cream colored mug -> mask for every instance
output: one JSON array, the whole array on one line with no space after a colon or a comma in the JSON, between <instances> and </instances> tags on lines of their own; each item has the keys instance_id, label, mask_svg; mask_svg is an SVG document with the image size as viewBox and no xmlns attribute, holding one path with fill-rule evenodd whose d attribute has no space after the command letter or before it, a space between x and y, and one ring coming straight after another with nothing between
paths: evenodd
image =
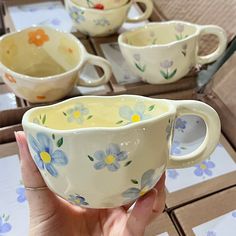
<instances>
[{"instance_id":1,"label":"cream colored mug","mask_svg":"<svg viewBox=\"0 0 236 236\"><path fill-rule=\"evenodd\" d=\"M218 143L220 132L220 121L218 115L210 106L198 101L175 101L150 98L132 95L122 95L120 96L86 96L74 98L54 105L34 108L28 111L24 115L22 123L29 145L29 149L34 160L49 188L61 197L78 206L93 208L104 208L117 207L134 201L154 187L160 177L167 168L182 168L192 166L208 158ZM184 115L197 115L203 119L207 128L206 135L202 144L191 153L181 156L170 155L175 119Z\"/></svg>"},{"instance_id":2,"label":"cream colored mug","mask_svg":"<svg viewBox=\"0 0 236 236\"><path fill-rule=\"evenodd\" d=\"M194 67L198 64L205 64L215 61L225 51L227 44L227 37L225 32L221 27L213 25L198 25L180 21L169 21L165 22L148 23L147 25L123 33L119 36L118 41L121 51L126 61L135 74L140 76L144 81L153 84L165 84L174 82L182 78ZM198 56L199 41L198 43L200 37L206 34L213 34L217 36L219 40L219 44L216 50L208 55L204 56Z\"/></svg>"},{"instance_id":3,"label":"cream colored mug","mask_svg":"<svg viewBox=\"0 0 236 236\"><path fill-rule=\"evenodd\" d=\"M66 7L68 11L77 30L87 35L97 37L106 36L116 33L121 26L124 22L128 22L133 23L143 21L149 18L152 12L153 8L153 4L152 0L130 0L124 5L113 9L103 10L93 9L89 8L85 8L75 4L70 0L66 0ZM141 15L137 17L133 18L128 18L128 13L133 3L143 3L146 7L145 12Z\"/></svg>"},{"instance_id":4,"label":"cream colored mug","mask_svg":"<svg viewBox=\"0 0 236 236\"><path fill-rule=\"evenodd\" d=\"M0 73L4 81L12 90L16 95L33 103L42 103L55 101L64 97L72 90L76 83L83 86L97 86L107 83L111 75L111 67L108 61L100 57L95 56L86 52L86 50L80 41L76 37L71 34L58 31L49 27L42 26L38 27L30 27L21 31L7 34L0 38ZM101 67L105 74L100 78L96 80L91 78L86 81L79 78L79 73L85 64L91 64Z\"/></svg>"},{"instance_id":5,"label":"cream colored mug","mask_svg":"<svg viewBox=\"0 0 236 236\"><path fill-rule=\"evenodd\" d=\"M72 2L73 2L79 6L81 6L87 8L92 8L100 10L116 8L121 6L127 3L129 1L127 0L72 0Z\"/></svg>"}]
</instances>

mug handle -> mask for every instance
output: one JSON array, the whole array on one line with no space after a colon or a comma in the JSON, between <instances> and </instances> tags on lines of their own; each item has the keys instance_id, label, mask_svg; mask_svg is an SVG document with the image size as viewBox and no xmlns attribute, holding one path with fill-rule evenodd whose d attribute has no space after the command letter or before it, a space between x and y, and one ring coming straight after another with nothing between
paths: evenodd
<instances>
[{"instance_id":1,"label":"mug handle","mask_svg":"<svg viewBox=\"0 0 236 236\"><path fill-rule=\"evenodd\" d=\"M222 55L225 50L227 46L227 37L226 33L221 27L213 25L209 25L205 26L200 26L200 38L202 35L209 34L213 34L217 36L219 40L219 43L217 49L213 52L207 55L203 56L197 56L197 63L202 65L203 64L211 63L212 62Z\"/></svg>"},{"instance_id":2,"label":"mug handle","mask_svg":"<svg viewBox=\"0 0 236 236\"><path fill-rule=\"evenodd\" d=\"M90 79L85 81L80 79L77 80L77 85L82 86L93 87L97 86L102 85L108 82L112 74L112 71L110 63L105 59L101 57L86 53L85 58L84 66L87 64L89 64L97 66L101 68L103 68L102 69L104 73L101 77L95 80L94 79Z\"/></svg>"},{"instance_id":3,"label":"mug handle","mask_svg":"<svg viewBox=\"0 0 236 236\"><path fill-rule=\"evenodd\" d=\"M133 3L142 3L144 4L146 9L145 8L145 12L142 15L132 18L127 17L126 22L129 23L134 23L144 21L148 19L151 15L153 10L153 4L152 0L133 0Z\"/></svg>"},{"instance_id":4,"label":"mug handle","mask_svg":"<svg viewBox=\"0 0 236 236\"><path fill-rule=\"evenodd\" d=\"M206 134L205 138L203 142L197 149L190 153L185 155L179 156L170 155L167 165L167 168L182 168L189 167L201 162L209 157L214 150L219 141L221 130L220 120L218 114L213 108L206 104L198 101L189 101L186 100L182 101L173 101L176 106L176 114L177 118L184 115L197 115L203 119L207 127Z\"/></svg>"}]
</instances>

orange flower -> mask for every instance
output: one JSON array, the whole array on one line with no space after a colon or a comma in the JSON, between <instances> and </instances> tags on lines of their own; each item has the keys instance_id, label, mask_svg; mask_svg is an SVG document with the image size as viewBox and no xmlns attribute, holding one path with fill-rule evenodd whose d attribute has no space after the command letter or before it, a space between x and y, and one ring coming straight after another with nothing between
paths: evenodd
<instances>
[{"instance_id":1,"label":"orange flower","mask_svg":"<svg viewBox=\"0 0 236 236\"><path fill-rule=\"evenodd\" d=\"M5 73L5 77L8 81L12 83L16 83L16 82L15 78L11 75L7 73Z\"/></svg>"},{"instance_id":2,"label":"orange flower","mask_svg":"<svg viewBox=\"0 0 236 236\"><path fill-rule=\"evenodd\" d=\"M43 100L47 97L43 96L37 96L36 98L39 100Z\"/></svg>"},{"instance_id":3,"label":"orange flower","mask_svg":"<svg viewBox=\"0 0 236 236\"><path fill-rule=\"evenodd\" d=\"M31 44L35 44L37 46L41 46L47 41L49 41L49 36L45 33L43 29L38 29L35 31L30 31L28 34L29 37L28 42Z\"/></svg>"}]
</instances>

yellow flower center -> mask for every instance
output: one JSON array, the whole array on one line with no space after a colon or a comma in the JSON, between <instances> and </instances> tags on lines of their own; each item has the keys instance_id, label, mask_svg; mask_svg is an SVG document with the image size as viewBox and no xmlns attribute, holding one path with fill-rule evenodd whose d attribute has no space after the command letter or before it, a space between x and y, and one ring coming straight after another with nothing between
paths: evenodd
<instances>
[{"instance_id":1,"label":"yellow flower center","mask_svg":"<svg viewBox=\"0 0 236 236\"><path fill-rule=\"evenodd\" d=\"M44 151L45 152L41 152L40 155L41 158L44 163L47 164L51 162L51 157L49 153Z\"/></svg>"},{"instance_id":2,"label":"yellow flower center","mask_svg":"<svg viewBox=\"0 0 236 236\"><path fill-rule=\"evenodd\" d=\"M76 119L78 119L79 118L81 114L80 111L76 111L73 113L73 117Z\"/></svg>"},{"instance_id":3,"label":"yellow flower center","mask_svg":"<svg viewBox=\"0 0 236 236\"><path fill-rule=\"evenodd\" d=\"M109 165L114 163L116 159L113 155L109 155L104 159L106 160L104 160L106 164L110 164Z\"/></svg>"},{"instance_id":4,"label":"yellow flower center","mask_svg":"<svg viewBox=\"0 0 236 236\"><path fill-rule=\"evenodd\" d=\"M134 114L131 119L133 123L134 122L138 122L142 119L141 118L138 114Z\"/></svg>"},{"instance_id":5,"label":"yellow flower center","mask_svg":"<svg viewBox=\"0 0 236 236\"><path fill-rule=\"evenodd\" d=\"M203 171L204 170L208 168L207 167L205 164L201 164L200 167Z\"/></svg>"},{"instance_id":6,"label":"yellow flower center","mask_svg":"<svg viewBox=\"0 0 236 236\"><path fill-rule=\"evenodd\" d=\"M148 190L147 186L146 188L145 186L142 190L141 188L140 195L141 196L143 196Z\"/></svg>"},{"instance_id":7,"label":"yellow flower center","mask_svg":"<svg viewBox=\"0 0 236 236\"><path fill-rule=\"evenodd\" d=\"M75 200L75 204L80 205L80 202L81 204L80 198L78 198Z\"/></svg>"}]
</instances>

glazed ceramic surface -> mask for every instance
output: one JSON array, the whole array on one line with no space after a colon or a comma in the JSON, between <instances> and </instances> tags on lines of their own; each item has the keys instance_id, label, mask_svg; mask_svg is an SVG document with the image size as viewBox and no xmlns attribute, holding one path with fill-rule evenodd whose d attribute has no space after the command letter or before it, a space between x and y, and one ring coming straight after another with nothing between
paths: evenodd
<instances>
[{"instance_id":1,"label":"glazed ceramic surface","mask_svg":"<svg viewBox=\"0 0 236 236\"><path fill-rule=\"evenodd\" d=\"M128 0L72 0L72 2L73 2L79 6L81 6L87 8L92 8L100 10L109 9L120 7L128 2Z\"/></svg>"},{"instance_id":2,"label":"glazed ceramic surface","mask_svg":"<svg viewBox=\"0 0 236 236\"><path fill-rule=\"evenodd\" d=\"M57 100L69 93L76 83L86 86L95 86L103 84L107 82L111 75L111 68L109 62L99 57L87 53L81 42L71 34L61 32L49 27L31 27L18 32L8 34L0 38L0 73L4 81L13 91L16 95L25 99L33 103L42 102L48 102ZM100 67L104 70L104 76L96 80L81 81L78 74L81 69L86 63L94 64Z\"/></svg>"},{"instance_id":3,"label":"glazed ceramic surface","mask_svg":"<svg viewBox=\"0 0 236 236\"><path fill-rule=\"evenodd\" d=\"M75 26L78 30L84 34L91 36L107 36L117 32L124 22L138 22L146 20L151 14L153 9L153 4L151 0L139 0L129 1L123 6L112 9L106 10L102 10L86 8L80 6L73 3L72 0L66 0L66 7L73 21ZM127 17L133 2L137 2L145 4L146 8L145 12L138 17L132 18Z\"/></svg>"},{"instance_id":4,"label":"glazed ceramic surface","mask_svg":"<svg viewBox=\"0 0 236 236\"><path fill-rule=\"evenodd\" d=\"M50 106L34 108L25 113L23 120L23 126L28 142L30 151L35 162L50 189L74 204L87 207L96 208L116 207L133 201L144 194L155 185L166 168L181 168L193 165L207 158L214 149L219 140L220 130L220 122L217 114L212 108L205 104L197 101L182 101L160 100L131 95L124 95L111 97L86 96L72 99ZM186 114L192 114L200 116L206 122L207 132L202 144L191 153L181 156L170 155L175 118Z\"/></svg>"},{"instance_id":5,"label":"glazed ceramic surface","mask_svg":"<svg viewBox=\"0 0 236 236\"><path fill-rule=\"evenodd\" d=\"M145 81L152 84L162 84L175 82L186 75L192 68L198 64L202 64L209 63L217 59L225 50L227 43L227 39L225 31L218 26L210 25L203 26L181 21L167 21L169 22L154 23L150 23L143 27L137 28L124 33L119 36L118 40L121 51L125 59L135 73L141 77ZM205 34L213 34L217 36L219 40L218 48L211 54L204 56L198 56L198 38Z\"/></svg>"}]
</instances>

